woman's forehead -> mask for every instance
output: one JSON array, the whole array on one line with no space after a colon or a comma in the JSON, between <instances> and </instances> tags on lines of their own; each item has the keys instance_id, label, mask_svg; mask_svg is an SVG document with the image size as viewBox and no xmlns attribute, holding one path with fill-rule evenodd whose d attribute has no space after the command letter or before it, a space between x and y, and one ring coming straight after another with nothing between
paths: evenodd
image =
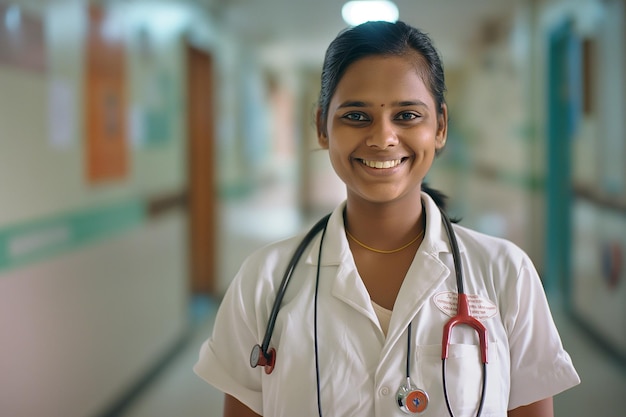
<instances>
[{"instance_id":1,"label":"woman's forehead","mask_svg":"<svg viewBox=\"0 0 626 417\"><path fill-rule=\"evenodd\" d=\"M434 103L429 90L422 76L423 70L417 67L415 57L402 55L398 56L373 56L365 57L353 63L347 68L339 82L332 101L354 100L371 101L376 102L382 100L378 105L394 101L420 100L425 101L427 97Z\"/></svg>"}]
</instances>

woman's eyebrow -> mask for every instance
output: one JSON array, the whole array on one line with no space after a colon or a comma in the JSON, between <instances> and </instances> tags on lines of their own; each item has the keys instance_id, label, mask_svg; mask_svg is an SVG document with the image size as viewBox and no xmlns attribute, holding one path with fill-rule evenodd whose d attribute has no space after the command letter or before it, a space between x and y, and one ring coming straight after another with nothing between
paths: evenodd
<instances>
[{"instance_id":1,"label":"woman's eyebrow","mask_svg":"<svg viewBox=\"0 0 626 417\"><path fill-rule=\"evenodd\" d=\"M408 107L412 106L427 107L426 103L418 99L416 100L404 100L393 102L392 105L394 107ZM350 100L340 104L337 108L339 109L343 108L352 107L362 108L369 107L373 106L373 104L367 102L356 100Z\"/></svg>"},{"instance_id":2,"label":"woman's eyebrow","mask_svg":"<svg viewBox=\"0 0 626 417\"><path fill-rule=\"evenodd\" d=\"M361 101L348 101L341 103L338 107L339 109L343 108L352 107L366 107L371 106L371 104Z\"/></svg>"},{"instance_id":3,"label":"woman's eyebrow","mask_svg":"<svg viewBox=\"0 0 626 417\"><path fill-rule=\"evenodd\" d=\"M403 101L399 101L392 103L393 106L404 107L414 106L427 107L426 103L420 100L405 100Z\"/></svg>"}]
</instances>

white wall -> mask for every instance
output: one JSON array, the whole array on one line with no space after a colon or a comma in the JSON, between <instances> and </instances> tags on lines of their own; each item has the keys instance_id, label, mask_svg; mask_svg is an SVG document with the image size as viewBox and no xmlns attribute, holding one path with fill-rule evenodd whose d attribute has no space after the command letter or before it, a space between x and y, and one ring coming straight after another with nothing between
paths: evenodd
<instances>
[{"instance_id":1,"label":"white wall","mask_svg":"<svg viewBox=\"0 0 626 417\"><path fill-rule=\"evenodd\" d=\"M46 260L4 272L0 276L0 337L2 344L0 359L0 415L16 417L77 417L94 416L113 404L183 336L187 328L186 239L186 219L181 213L171 213L165 217L151 221L128 232Z\"/></svg>"},{"instance_id":2,"label":"white wall","mask_svg":"<svg viewBox=\"0 0 626 417\"><path fill-rule=\"evenodd\" d=\"M122 25L127 47L126 84L130 123L128 127L130 168L127 178L93 185L86 179L84 105L86 9L83 1L41 2L25 10L40 18L44 25L47 67L42 73L0 64L0 295L0 415L16 417L84 417L96 415L117 401L182 338L188 328L187 217L183 209L171 210L157 217L150 217L145 210L150 199L185 190L187 182L184 33L199 46L215 52L219 74L229 71L223 57L227 54L216 39L219 33L205 13L179 10L162 3L139 10L120 2L108 9ZM139 209L129 224L114 216L106 219L111 225L81 223L83 228L101 230L89 239L80 239L80 230L70 223L75 217L86 218L130 201ZM145 144L137 114L151 106L163 106L169 127L167 137L155 144ZM153 55L148 61L138 53L137 29L144 28L151 36ZM161 91L163 77L168 80L169 91ZM218 117L220 132L229 131Z\"/></svg>"}]
</instances>

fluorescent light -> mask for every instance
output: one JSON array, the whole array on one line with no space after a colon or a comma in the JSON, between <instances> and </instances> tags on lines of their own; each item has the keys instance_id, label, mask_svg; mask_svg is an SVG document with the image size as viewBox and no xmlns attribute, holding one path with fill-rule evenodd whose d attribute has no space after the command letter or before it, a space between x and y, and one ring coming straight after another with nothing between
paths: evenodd
<instances>
[{"instance_id":1,"label":"fluorescent light","mask_svg":"<svg viewBox=\"0 0 626 417\"><path fill-rule=\"evenodd\" d=\"M397 6L391 1L365 0L359 1L350 1L344 4L342 8L342 16L345 22L352 26L355 26L368 21L383 21L394 22L398 20L399 14Z\"/></svg>"}]
</instances>

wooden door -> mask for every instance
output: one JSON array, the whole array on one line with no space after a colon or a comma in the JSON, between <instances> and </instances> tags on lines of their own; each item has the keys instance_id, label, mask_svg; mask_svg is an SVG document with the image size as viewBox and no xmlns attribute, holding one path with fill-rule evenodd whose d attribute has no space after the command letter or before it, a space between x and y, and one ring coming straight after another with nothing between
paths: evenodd
<instances>
[{"instance_id":1,"label":"wooden door","mask_svg":"<svg viewBox=\"0 0 626 417\"><path fill-rule=\"evenodd\" d=\"M117 181L125 179L129 170L129 160L125 127L127 114L125 94L125 53L121 31L115 32L109 37L103 36L103 28L105 24L105 10L98 6L92 4L89 8L89 28L87 36L85 89L86 117L86 147L87 176L90 183L99 183L113 180Z\"/></svg>"},{"instance_id":2,"label":"wooden door","mask_svg":"<svg viewBox=\"0 0 626 417\"><path fill-rule=\"evenodd\" d=\"M214 98L213 79L213 65L212 58L208 53L193 46L187 45L188 137L189 187L190 266L191 282L191 291L195 294L214 294L216 290L216 208L215 161L213 96Z\"/></svg>"}]
</instances>

